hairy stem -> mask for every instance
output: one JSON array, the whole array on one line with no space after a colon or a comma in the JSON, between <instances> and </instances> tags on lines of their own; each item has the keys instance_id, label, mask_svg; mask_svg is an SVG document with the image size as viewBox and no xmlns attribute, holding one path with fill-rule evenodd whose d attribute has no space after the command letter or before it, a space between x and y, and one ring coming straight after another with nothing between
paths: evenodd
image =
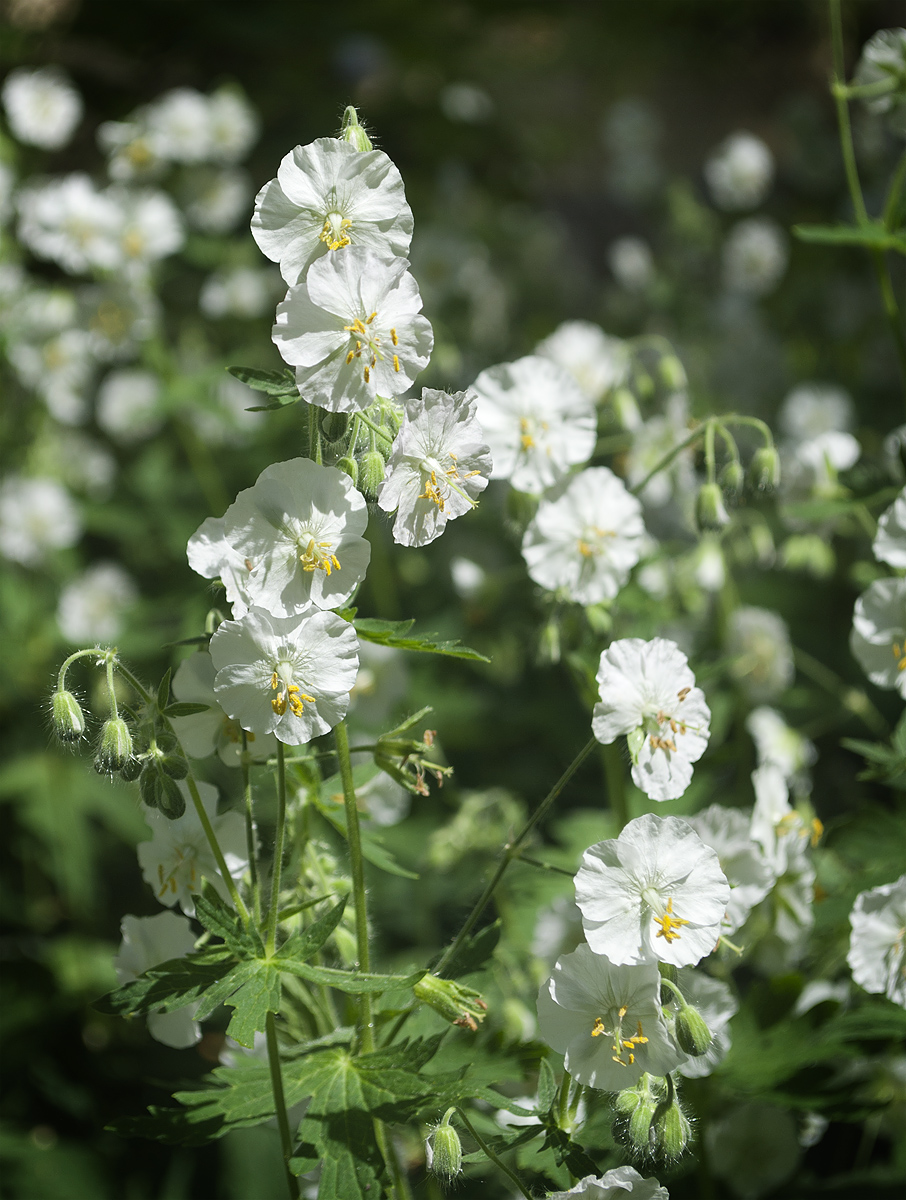
<instances>
[{"instance_id":1,"label":"hairy stem","mask_svg":"<svg viewBox=\"0 0 906 1200\"><path fill-rule=\"evenodd\" d=\"M277 742L277 819L275 833L271 887L271 898L267 921L266 950L268 955L272 955L276 947L276 935L278 920L280 885L285 832L286 798L285 748L282 741Z\"/></svg>"},{"instance_id":2,"label":"hairy stem","mask_svg":"<svg viewBox=\"0 0 906 1200\"><path fill-rule=\"evenodd\" d=\"M299 1181L290 1169L290 1160L292 1156L292 1142L286 1105L276 1032L275 1017L272 1012L268 1012L266 1018L266 1037L268 1060L277 1121L280 1137L286 1179L290 1200L298 1200L300 1193Z\"/></svg>"},{"instance_id":3,"label":"hairy stem","mask_svg":"<svg viewBox=\"0 0 906 1200\"><path fill-rule=\"evenodd\" d=\"M526 1200L533 1200L533 1195L525 1186L514 1172L504 1164L500 1158L493 1152L485 1141L477 1132L462 1109L457 1107L456 1111L471 1135L477 1143L482 1151L514 1185Z\"/></svg>"},{"instance_id":4,"label":"hairy stem","mask_svg":"<svg viewBox=\"0 0 906 1200\"><path fill-rule=\"evenodd\" d=\"M260 927L261 915L260 888L257 859L257 846L254 822L251 785L251 770L248 756L246 731L242 730L242 753L241 764L245 810L246 838L253 898L255 924Z\"/></svg>"}]
</instances>

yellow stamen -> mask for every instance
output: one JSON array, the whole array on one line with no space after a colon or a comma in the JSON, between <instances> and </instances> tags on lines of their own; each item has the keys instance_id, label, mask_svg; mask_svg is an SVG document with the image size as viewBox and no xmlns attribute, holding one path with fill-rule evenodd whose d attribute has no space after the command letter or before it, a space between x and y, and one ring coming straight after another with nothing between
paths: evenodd
<instances>
[{"instance_id":1,"label":"yellow stamen","mask_svg":"<svg viewBox=\"0 0 906 1200\"><path fill-rule=\"evenodd\" d=\"M906 641L901 645L896 642L892 643L892 650L897 662L897 667L898 671L902 671L906 670Z\"/></svg>"},{"instance_id":2,"label":"yellow stamen","mask_svg":"<svg viewBox=\"0 0 906 1200\"><path fill-rule=\"evenodd\" d=\"M425 491L417 497L432 500L438 507L441 512L445 512L445 501L438 487L436 473L433 469L430 474L430 479L425 481Z\"/></svg>"},{"instance_id":3,"label":"yellow stamen","mask_svg":"<svg viewBox=\"0 0 906 1200\"><path fill-rule=\"evenodd\" d=\"M393 345L398 347L398 337L395 328L391 328L390 332Z\"/></svg>"},{"instance_id":4,"label":"yellow stamen","mask_svg":"<svg viewBox=\"0 0 906 1200\"><path fill-rule=\"evenodd\" d=\"M678 700L682 702L687 697L691 690L691 687L685 687L677 693Z\"/></svg>"},{"instance_id":5,"label":"yellow stamen","mask_svg":"<svg viewBox=\"0 0 906 1200\"><path fill-rule=\"evenodd\" d=\"M333 569L340 570L341 566L335 554L329 552L331 543L327 541L317 542L311 537L304 552L299 555L301 565L304 571L312 572L318 569L323 570L329 577Z\"/></svg>"},{"instance_id":6,"label":"yellow stamen","mask_svg":"<svg viewBox=\"0 0 906 1200\"><path fill-rule=\"evenodd\" d=\"M669 898L664 915L654 918L656 923L660 923L661 927L657 932L656 937L664 937L668 944L681 936L675 931L676 927L690 924L688 920L674 916L672 908L672 898Z\"/></svg>"},{"instance_id":7,"label":"yellow stamen","mask_svg":"<svg viewBox=\"0 0 906 1200\"><path fill-rule=\"evenodd\" d=\"M400 365L398 356L394 354L392 359L395 373L400 371Z\"/></svg>"},{"instance_id":8,"label":"yellow stamen","mask_svg":"<svg viewBox=\"0 0 906 1200\"><path fill-rule=\"evenodd\" d=\"M371 313L364 323L369 326L374 320L377 315L377 311Z\"/></svg>"},{"instance_id":9,"label":"yellow stamen","mask_svg":"<svg viewBox=\"0 0 906 1200\"><path fill-rule=\"evenodd\" d=\"M332 252L351 244L346 232L351 226L351 221L346 218L337 219L341 215L335 212L327 215L318 239L324 242Z\"/></svg>"},{"instance_id":10,"label":"yellow stamen","mask_svg":"<svg viewBox=\"0 0 906 1200\"><path fill-rule=\"evenodd\" d=\"M370 370L367 365L364 369L364 379L365 383L370 383Z\"/></svg>"}]
</instances>

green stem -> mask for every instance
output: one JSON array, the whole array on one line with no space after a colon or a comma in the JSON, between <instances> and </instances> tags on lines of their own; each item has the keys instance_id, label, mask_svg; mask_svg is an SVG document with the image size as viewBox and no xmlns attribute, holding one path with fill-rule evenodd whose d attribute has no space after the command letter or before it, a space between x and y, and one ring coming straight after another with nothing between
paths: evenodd
<instances>
[{"instance_id":1,"label":"green stem","mask_svg":"<svg viewBox=\"0 0 906 1200\"><path fill-rule=\"evenodd\" d=\"M885 204L883 219L885 225L889 230L893 229L898 210L900 194L906 181L906 151L904 151L892 178Z\"/></svg>"},{"instance_id":2,"label":"green stem","mask_svg":"<svg viewBox=\"0 0 906 1200\"><path fill-rule=\"evenodd\" d=\"M115 653L108 653L106 660L106 676L108 697L110 709L110 717L115 720L118 718L118 710L115 689L115 672L114 668L115 658Z\"/></svg>"},{"instance_id":3,"label":"green stem","mask_svg":"<svg viewBox=\"0 0 906 1200\"><path fill-rule=\"evenodd\" d=\"M710 418L705 425L704 443L705 449L705 461L707 476L707 482L711 484L715 483L716 473L715 448L715 426L716 422Z\"/></svg>"},{"instance_id":4,"label":"green stem","mask_svg":"<svg viewBox=\"0 0 906 1200\"><path fill-rule=\"evenodd\" d=\"M298 1178L291 1172L290 1161L292 1154L292 1143L284 1092L274 1016L273 1012L268 1012L266 1018L266 1037L268 1058L276 1116L280 1137L286 1179L290 1200L298 1200L301 1194Z\"/></svg>"},{"instance_id":5,"label":"green stem","mask_svg":"<svg viewBox=\"0 0 906 1200\"><path fill-rule=\"evenodd\" d=\"M798 648L794 648L794 660L797 668L805 675L837 699L845 709L861 717L866 726L881 737L888 732L888 723L864 692L849 686L831 670L818 660Z\"/></svg>"},{"instance_id":6,"label":"green stem","mask_svg":"<svg viewBox=\"0 0 906 1200\"><path fill-rule=\"evenodd\" d=\"M68 670L73 663L83 657L90 656L98 656L98 648L91 648L78 651L69 656L63 663L58 673L57 690L61 691L65 690L65 677ZM99 666L102 659L95 665Z\"/></svg>"},{"instance_id":7,"label":"green stem","mask_svg":"<svg viewBox=\"0 0 906 1200\"><path fill-rule=\"evenodd\" d=\"M597 743L595 738L591 738L580 751L513 841L505 846L494 873L456 937L444 953L434 970L438 976L442 975L445 968L454 958L479 919L513 858L518 857L516 852L534 828L543 818L593 748Z\"/></svg>"},{"instance_id":8,"label":"green stem","mask_svg":"<svg viewBox=\"0 0 906 1200\"><path fill-rule=\"evenodd\" d=\"M572 1079L570 1074L564 1068L564 1074L560 1089L558 1105L558 1124L561 1129L567 1129L569 1121L569 1096Z\"/></svg>"},{"instance_id":9,"label":"green stem","mask_svg":"<svg viewBox=\"0 0 906 1200\"><path fill-rule=\"evenodd\" d=\"M773 434L767 423L758 418L746 415L734 413L729 413L716 419L724 425L742 425L757 428L764 438L768 447L773 446Z\"/></svg>"},{"instance_id":10,"label":"green stem","mask_svg":"<svg viewBox=\"0 0 906 1200\"><path fill-rule=\"evenodd\" d=\"M532 1193L528 1191L516 1174L502 1162L500 1158L494 1153L483 1139L477 1132L461 1108L457 1107L457 1112L471 1135L478 1144L481 1150L516 1187L526 1200L533 1200Z\"/></svg>"},{"instance_id":11,"label":"green stem","mask_svg":"<svg viewBox=\"0 0 906 1200\"><path fill-rule=\"evenodd\" d=\"M698 425L687 437L671 449L641 481L628 490L634 495L640 495L651 480L674 461L680 453L702 437L703 431L702 425Z\"/></svg>"},{"instance_id":12,"label":"green stem","mask_svg":"<svg viewBox=\"0 0 906 1200\"><path fill-rule=\"evenodd\" d=\"M601 747L601 755L604 767L608 801L619 831L629 822L628 802L626 794L624 764L619 746L615 742Z\"/></svg>"},{"instance_id":13,"label":"green stem","mask_svg":"<svg viewBox=\"0 0 906 1200\"><path fill-rule=\"evenodd\" d=\"M285 831L286 803L286 784L284 743L278 740L277 749L277 816L275 833L271 887L271 898L267 922L266 951L269 956L274 954L276 946L276 935L278 920L279 900Z\"/></svg>"},{"instance_id":14,"label":"green stem","mask_svg":"<svg viewBox=\"0 0 906 1200\"><path fill-rule=\"evenodd\" d=\"M560 873L573 879L575 872L555 865L538 860L525 854L521 854L517 856L518 860L542 870L551 872Z\"/></svg>"},{"instance_id":15,"label":"green stem","mask_svg":"<svg viewBox=\"0 0 906 1200\"><path fill-rule=\"evenodd\" d=\"M391 1179L395 1200L412 1200L412 1194L407 1175L403 1170L384 1122L374 1117L373 1122L376 1140Z\"/></svg>"},{"instance_id":16,"label":"green stem","mask_svg":"<svg viewBox=\"0 0 906 1200\"><path fill-rule=\"evenodd\" d=\"M242 730L242 751L241 764L245 810L246 838L253 898L255 925L260 928L261 920L261 904L257 857L257 845L254 822L251 783L251 772L248 754L246 730Z\"/></svg>"}]
</instances>

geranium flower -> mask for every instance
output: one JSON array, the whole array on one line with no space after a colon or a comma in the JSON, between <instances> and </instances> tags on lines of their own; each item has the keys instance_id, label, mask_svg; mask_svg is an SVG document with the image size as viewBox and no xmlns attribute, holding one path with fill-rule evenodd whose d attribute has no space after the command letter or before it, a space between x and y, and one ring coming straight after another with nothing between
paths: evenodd
<instances>
[{"instance_id":1,"label":"geranium flower","mask_svg":"<svg viewBox=\"0 0 906 1200\"><path fill-rule=\"evenodd\" d=\"M522 552L530 576L535 582L551 591L563 588L571 600L587 605L614 598L627 579L632 568L639 560L645 535L640 502L628 492L618 477L606 467L588 468L572 478L566 486L549 499L543 499L523 539Z\"/></svg>"},{"instance_id":2,"label":"geranium flower","mask_svg":"<svg viewBox=\"0 0 906 1200\"><path fill-rule=\"evenodd\" d=\"M331 255L314 262L298 285L291 288L278 307L272 337L284 361L296 367L296 381L305 400L332 411L348 412L366 409L378 396L393 397L403 394L428 363L433 344L431 325L421 313L422 301L406 259L379 257L368 248L352 246L341 254Z\"/></svg>"},{"instance_id":3,"label":"geranium flower","mask_svg":"<svg viewBox=\"0 0 906 1200\"><path fill-rule=\"evenodd\" d=\"M642 1074L664 1075L678 1066L687 1057L671 1041L660 1003L660 977L656 965L619 966L582 944L575 951L559 958L549 979L542 984L538 998L538 1034L552 1048L565 1055L565 1069L579 1082L601 1090L618 1091L637 1082Z\"/></svg>"},{"instance_id":4,"label":"geranium flower","mask_svg":"<svg viewBox=\"0 0 906 1200\"><path fill-rule=\"evenodd\" d=\"M627 823L618 838L600 842L587 849L575 879L576 897L590 948L617 964L669 962L676 966L692 966L715 949L731 892L715 851L704 844L689 823L674 817L661 818L648 814Z\"/></svg>"},{"instance_id":5,"label":"geranium flower","mask_svg":"<svg viewBox=\"0 0 906 1200\"><path fill-rule=\"evenodd\" d=\"M709 735L710 711L683 654L671 640L656 638L648 642L633 638L616 641L602 654L597 677L601 701L593 709L592 728L596 739L610 745L621 733L627 735L633 761L632 779L653 800L673 800L683 794L692 778L692 765L704 753Z\"/></svg>"},{"instance_id":6,"label":"geranium flower","mask_svg":"<svg viewBox=\"0 0 906 1200\"><path fill-rule=\"evenodd\" d=\"M95 270L109 271L119 267L123 260L120 240L123 224L123 211L110 193L98 191L91 179L84 173L75 173L40 184L34 184L20 191L17 202L20 215L19 236L23 243L38 256L55 262L72 275Z\"/></svg>"},{"instance_id":7,"label":"geranium flower","mask_svg":"<svg viewBox=\"0 0 906 1200\"><path fill-rule=\"evenodd\" d=\"M535 355L489 368L479 375L473 386L478 398L478 417L490 448L493 461L492 478L508 479L515 489L536 494L553 485L573 466L588 460L594 448L596 432L594 405L567 371L549 359Z\"/></svg>"},{"instance_id":8,"label":"geranium flower","mask_svg":"<svg viewBox=\"0 0 906 1200\"><path fill-rule=\"evenodd\" d=\"M575 320L564 322L551 334L537 345L535 353L556 363L570 373L590 400L597 403L612 389L623 382L627 374L629 359L626 344L620 339L608 336L599 326L587 321Z\"/></svg>"},{"instance_id":9,"label":"geranium flower","mask_svg":"<svg viewBox=\"0 0 906 1200\"><path fill-rule=\"evenodd\" d=\"M257 735L274 733L281 742L292 745L303 744L333 728L345 715L358 666L356 633L352 625L332 613L311 609L297 616L274 617L261 608L252 608L241 620L222 623L211 640L210 653L217 672L214 691L226 713L237 720L243 728Z\"/></svg>"},{"instance_id":10,"label":"geranium flower","mask_svg":"<svg viewBox=\"0 0 906 1200\"><path fill-rule=\"evenodd\" d=\"M369 249L384 257L406 257L412 236L413 220L399 171L386 154L379 150L359 151L345 141L323 137L306 146L298 146L282 159L276 178L265 184L257 195L251 225L253 237L265 256L280 264L281 275L289 286L298 282L316 258L351 245Z\"/></svg>"},{"instance_id":11,"label":"geranium flower","mask_svg":"<svg viewBox=\"0 0 906 1200\"><path fill-rule=\"evenodd\" d=\"M847 958L855 982L871 993L883 993L896 1004L906 1007L906 874L896 881L859 894L850 915L850 922L852 930Z\"/></svg>"},{"instance_id":12,"label":"geranium flower","mask_svg":"<svg viewBox=\"0 0 906 1200\"><path fill-rule=\"evenodd\" d=\"M487 485L492 466L489 452L475 414L476 403L473 395L466 392L449 393L432 389L423 389L421 398L407 401L403 424L395 440L392 454L387 464L387 474L378 497L378 504L386 512L396 512L393 533L395 542L408 546L427 545L442 534L448 521L464 514L477 505L476 497Z\"/></svg>"},{"instance_id":13,"label":"geranium flower","mask_svg":"<svg viewBox=\"0 0 906 1200\"><path fill-rule=\"evenodd\" d=\"M769 190L774 175L774 159L768 147L761 139L742 131L733 134L725 140L704 166L706 184L716 205L724 211L740 211L757 207Z\"/></svg>"},{"instance_id":14,"label":"geranium flower","mask_svg":"<svg viewBox=\"0 0 906 1200\"><path fill-rule=\"evenodd\" d=\"M224 764L233 767L238 766L242 752L242 729L237 721L227 716L220 705L214 690L215 669L210 654L204 651L192 655L181 663L172 680L173 696L179 701L205 704L209 706L207 711L184 717L172 718L173 728L186 754L196 758L205 758L216 751ZM276 753L276 739L271 735L259 735L249 732L246 738L248 752L256 759L265 759Z\"/></svg>"},{"instance_id":15,"label":"geranium flower","mask_svg":"<svg viewBox=\"0 0 906 1200\"><path fill-rule=\"evenodd\" d=\"M766 897L774 882L775 876L762 848L753 838L750 831L750 815L747 811L729 808L720 804L714 804L689 818L689 823L704 843L717 853L720 866L730 885L730 896L722 925L723 932L730 935L744 923L752 909Z\"/></svg>"},{"instance_id":16,"label":"geranium flower","mask_svg":"<svg viewBox=\"0 0 906 1200\"><path fill-rule=\"evenodd\" d=\"M766 706L760 706L752 711L746 719L746 727L755 744L759 765L771 764L779 768L787 782L798 783L800 790L809 791L808 768L816 762L817 752L813 743L798 731L790 727L776 710Z\"/></svg>"},{"instance_id":17,"label":"geranium flower","mask_svg":"<svg viewBox=\"0 0 906 1200\"><path fill-rule=\"evenodd\" d=\"M878 579L856 600L850 642L851 650L872 683L881 688L894 689L906 700L906 578Z\"/></svg>"},{"instance_id":18,"label":"geranium flower","mask_svg":"<svg viewBox=\"0 0 906 1200\"><path fill-rule=\"evenodd\" d=\"M120 985L133 981L146 971L164 962L183 957L194 949L195 937L187 918L172 912L163 912L151 917L124 916L121 922L122 941L113 965ZM184 1048L195 1044L201 1038L201 1028L193 1018L198 1004L191 1004L173 1011L149 1014L147 1018L148 1031L154 1039L172 1048Z\"/></svg>"},{"instance_id":19,"label":"geranium flower","mask_svg":"<svg viewBox=\"0 0 906 1200\"><path fill-rule=\"evenodd\" d=\"M783 692L794 681L795 669L788 627L782 618L773 611L751 606L744 606L735 610L728 621L727 648L731 671L745 691L755 700L769 699Z\"/></svg>"},{"instance_id":20,"label":"geranium flower","mask_svg":"<svg viewBox=\"0 0 906 1200\"><path fill-rule=\"evenodd\" d=\"M347 601L364 577L370 556L370 545L362 535L368 522L365 500L347 475L333 467L325 467L303 457L272 464L261 473L253 487L242 491L224 515L224 538L229 548L251 567L244 587L252 603L267 610L277 618L302 612L310 603L319 608L335 608Z\"/></svg>"},{"instance_id":21,"label":"geranium flower","mask_svg":"<svg viewBox=\"0 0 906 1200\"><path fill-rule=\"evenodd\" d=\"M63 74L51 66L37 69L18 68L10 72L3 85L2 100L11 132L20 142L49 150L59 149L69 141L82 116L83 110L82 99Z\"/></svg>"},{"instance_id":22,"label":"geranium flower","mask_svg":"<svg viewBox=\"0 0 906 1200\"><path fill-rule=\"evenodd\" d=\"M570 1197L583 1197L587 1200L624 1200L628 1196L632 1196L634 1200L668 1200L668 1191L653 1177L645 1179L631 1166L625 1165L608 1171L601 1177L586 1176L567 1191L559 1191L547 1194L546 1200L566 1200Z\"/></svg>"},{"instance_id":23,"label":"geranium flower","mask_svg":"<svg viewBox=\"0 0 906 1200\"><path fill-rule=\"evenodd\" d=\"M241 618L247 612L251 602L247 588L251 566L240 552L234 549L226 540L224 532L224 518L207 518L189 540L187 547L187 557L190 567L203 578L220 580L223 585L235 619Z\"/></svg>"},{"instance_id":24,"label":"geranium flower","mask_svg":"<svg viewBox=\"0 0 906 1200\"><path fill-rule=\"evenodd\" d=\"M889 508L883 513L879 520L877 533L873 543L873 551L876 559L896 568L906 568L906 489L904 489Z\"/></svg>"}]
</instances>

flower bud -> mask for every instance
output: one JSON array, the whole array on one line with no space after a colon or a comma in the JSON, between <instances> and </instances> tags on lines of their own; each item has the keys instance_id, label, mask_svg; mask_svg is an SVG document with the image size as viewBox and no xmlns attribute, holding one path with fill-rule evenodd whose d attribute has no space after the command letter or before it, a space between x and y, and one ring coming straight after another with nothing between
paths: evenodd
<instances>
[{"instance_id":1,"label":"flower bud","mask_svg":"<svg viewBox=\"0 0 906 1200\"><path fill-rule=\"evenodd\" d=\"M699 1057L706 1053L712 1042L712 1035L704 1019L698 1010L692 1005L686 1004L680 1008L675 1019L675 1026L676 1038L680 1046L685 1053L693 1057Z\"/></svg>"},{"instance_id":2,"label":"flower bud","mask_svg":"<svg viewBox=\"0 0 906 1200\"><path fill-rule=\"evenodd\" d=\"M373 145L365 130L359 123L357 111L353 106L348 106L344 113L341 131L339 138L354 146L358 151L369 151L373 149Z\"/></svg>"},{"instance_id":3,"label":"flower bud","mask_svg":"<svg viewBox=\"0 0 906 1200\"><path fill-rule=\"evenodd\" d=\"M350 418L349 413L339 412L325 412L321 418L321 429L330 442L337 442L344 437L348 429Z\"/></svg>"},{"instance_id":4,"label":"flower bud","mask_svg":"<svg viewBox=\"0 0 906 1200\"><path fill-rule=\"evenodd\" d=\"M625 387L619 387L614 391L611 402L615 418L620 427L627 430L635 430L642 424L642 420L637 401L632 391Z\"/></svg>"},{"instance_id":5,"label":"flower bud","mask_svg":"<svg viewBox=\"0 0 906 1200\"><path fill-rule=\"evenodd\" d=\"M700 488L696 503L696 516L698 525L702 529L719 529L728 524L730 518L724 505L722 493L718 483L705 483Z\"/></svg>"},{"instance_id":6,"label":"flower bud","mask_svg":"<svg viewBox=\"0 0 906 1200\"><path fill-rule=\"evenodd\" d=\"M457 1177L461 1170L462 1162L462 1149L460 1140L457 1132L449 1120L453 1110L449 1110L441 1123L436 1128L426 1146L428 1170L448 1183Z\"/></svg>"},{"instance_id":7,"label":"flower bud","mask_svg":"<svg viewBox=\"0 0 906 1200\"><path fill-rule=\"evenodd\" d=\"M722 469L720 477L720 481L723 488L729 492L738 493L743 490L745 477L742 465L738 459L731 459Z\"/></svg>"},{"instance_id":8,"label":"flower bud","mask_svg":"<svg viewBox=\"0 0 906 1200\"><path fill-rule=\"evenodd\" d=\"M167 754L161 757L160 761L160 765L163 771L171 778L177 780L184 779L188 773L188 764L185 758L180 755Z\"/></svg>"},{"instance_id":9,"label":"flower bud","mask_svg":"<svg viewBox=\"0 0 906 1200\"><path fill-rule=\"evenodd\" d=\"M365 497L372 500L376 498L384 479L385 471L385 460L379 451L370 451L361 456L359 467L358 487Z\"/></svg>"},{"instance_id":10,"label":"flower bud","mask_svg":"<svg viewBox=\"0 0 906 1200\"><path fill-rule=\"evenodd\" d=\"M452 1024L469 1029L473 1032L477 1030L478 1022L483 1021L487 1011L487 1006L479 993L452 980L444 979L432 974L427 974L413 986L413 991L417 999L427 1004Z\"/></svg>"},{"instance_id":11,"label":"flower bud","mask_svg":"<svg viewBox=\"0 0 906 1200\"><path fill-rule=\"evenodd\" d=\"M54 693L52 699L52 720L54 732L59 741L66 743L72 743L78 741L84 734L86 727L86 720L83 710L73 694L66 690L61 690Z\"/></svg>"},{"instance_id":12,"label":"flower bud","mask_svg":"<svg viewBox=\"0 0 906 1200\"><path fill-rule=\"evenodd\" d=\"M99 774L111 774L121 771L131 760L133 752L133 741L128 727L122 718L112 717L105 722L102 728L94 765Z\"/></svg>"},{"instance_id":13,"label":"flower bud","mask_svg":"<svg viewBox=\"0 0 906 1200\"><path fill-rule=\"evenodd\" d=\"M345 473L351 480L354 486L358 484L359 466L356 459L348 456L344 456L337 460L335 467Z\"/></svg>"},{"instance_id":14,"label":"flower bud","mask_svg":"<svg viewBox=\"0 0 906 1200\"><path fill-rule=\"evenodd\" d=\"M781 476L780 459L775 447L772 445L760 447L753 455L749 470L749 477L751 485L758 490L769 490L775 488L779 485Z\"/></svg>"},{"instance_id":15,"label":"flower bud","mask_svg":"<svg viewBox=\"0 0 906 1200\"><path fill-rule=\"evenodd\" d=\"M185 811L185 799L176 781L165 772L157 759L150 759L146 764L139 778L139 785L142 802L149 807L157 808L170 819L176 819L182 816Z\"/></svg>"},{"instance_id":16,"label":"flower bud","mask_svg":"<svg viewBox=\"0 0 906 1200\"><path fill-rule=\"evenodd\" d=\"M680 359L674 354L669 354L660 359L659 368L662 381L671 391L679 391L685 388L687 383L687 375Z\"/></svg>"},{"instance_id":17,"label":"flower bud","mask_svg":"<svg viewBox=\"0 0 906 1200\"><path fill-rule=\"evenodd\" d=\"M795 535L787 538L781 549L780 560L783 567L790 570L803 570L818 578L825 578L833 574L836 563L836 558L832 544L817 535Z\"/></svg>"},{"instance_id":18,"label":"flower bud","mask_svg":"<svg viewBox=\"0 0 906 1200\"><path fill-rule=\"evenodd\" d=\"M660 1105L651 1122L650 1131L650 1151L653 1157L671 1162L680 1158L692 1139L692 1127L675 1098Z\"/></svg>"}]
</instances>

